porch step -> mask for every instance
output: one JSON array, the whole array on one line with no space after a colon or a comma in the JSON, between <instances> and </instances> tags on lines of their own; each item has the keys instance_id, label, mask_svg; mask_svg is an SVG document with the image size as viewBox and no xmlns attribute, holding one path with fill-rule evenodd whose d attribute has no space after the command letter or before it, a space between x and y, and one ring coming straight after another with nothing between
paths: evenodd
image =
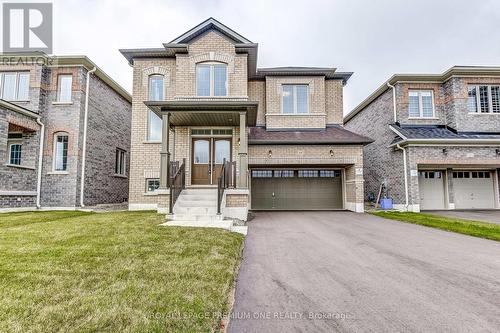
<instances>
[{"instance_id":1,"label":"porch step","mask_svg":"<svg viewBox=\"0 0 500 333\"><path fill-rule=\"evenodd\" d=\"M217 215L217 189L210 188L210 189L189 188L182 191L177 200L173 208L173 213L170 217L170 220L177 221L215 221L220 222L223 218L219 215Z\"/></svg>"}]
</instances>

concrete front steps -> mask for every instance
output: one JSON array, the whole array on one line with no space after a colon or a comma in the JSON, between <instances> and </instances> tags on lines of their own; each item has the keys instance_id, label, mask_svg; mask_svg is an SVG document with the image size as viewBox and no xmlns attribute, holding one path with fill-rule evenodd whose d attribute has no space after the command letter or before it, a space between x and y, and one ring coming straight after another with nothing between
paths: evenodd
<instances>
[{"instance_id":1,"label":"concrete front steps","mask_svg":"<svg viewBox=\"0 0 500 333\"><path fill-rule=\"evenodd\" d=\"M247 231L247 226L235 226L232 220L224 220L223 216L217 214L217 188L190 188L182 191L177 200L173 208L173 213L167 217L167 222L161 225L172 226L201 227L207 227L220 228L246 235Z\"/></svg>"}]
</instances>

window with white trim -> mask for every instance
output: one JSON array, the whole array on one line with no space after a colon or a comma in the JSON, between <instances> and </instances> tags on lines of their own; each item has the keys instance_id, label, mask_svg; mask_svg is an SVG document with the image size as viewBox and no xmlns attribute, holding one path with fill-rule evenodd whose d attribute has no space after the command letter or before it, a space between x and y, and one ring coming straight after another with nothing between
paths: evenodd
<instances>
[{"instance_id":1,"label":"window with white trim","mask_svg":"<svg viewBox=\"0 0 500 333\"><path fill-rule=\"evenodd\" d=\"M153 178L151 179L146 179L146 192L153 192L160 187L160 180L157 178Z\"/></svg>"},{"instance_id":2,"label":"window with white trim","mask_svg":"<svg viewBox=\"0 0 500 333\"><path fill-rule=\"evenodd\" d=\"M58 79L57 102L66 103L68 103L72 101L72 75L70 74L61 74L57 76L59 77L58 78Z\"/></svg>"},{"instance_id":3,"label":"window with white trim","mask_svg":"<svg viewBox=\"0 0 500 333\"><path fill-rule=\"evenodd\" d=\"M162 131L162 119L152 111L150 110L149 109L148 118L148 141L161 141Z\"/></svg>"},{"instance_id":4,"label":"window with white trim","mask_svg":"<svg viewBox=\"0 0 500 333\"><path fill-rule=\"evenodd\" d=\"M205 63L196 65L196 86L197 96L227 96L227 65L220 63Z\"/></svg>"},{"instance_id":5,"label":"window with white trim","mask_svg":"<svg viewBox=\"0 0 500 333\"><path fill-rule=\"evenodd\" d=\"M20 143L10 143L9 146L9 164L14 165L21 165L22 149L22 144Z\"/></svg>"},{"instance_id":6,"label":"window with white trim","mask_svg":"<svg viewBox=\"0 0 500 333\"><path fill-rule=\"evenodd\" d=\"M68 134L64 133L56 133L54 137L54 161L53 165L54 171L67 171L68 163Z\"/></svg>"},{"instance_id":7,"label":"window with white trim","mask_svg":"<svg viewBox=\"0 0 500 333\"><path fill-rule=\"evenodd\" d=\"M408 92L409 110L409 118L435 118L434 107L433 90L411 90Z\"/></svg>"},{"instance_id":8,"label":"window with white trim","mask_svg":"<svg viewBox=\"0 0 500 333\"><path fill-rule=\"evenodd\" d=\"M500 86L496 85L468 85L468 111L471 113L500 113Z\"/></svg>"},{"instance_id":9,"label":"window with white trim","mask_svg":"<svg viewBox=\"0 0 500 333\"><path fill-rule=\"evenodd\" d=\"M297 84L282 84L282 114L305 114L309 113L309 86L305 84L295 85Z\"/></svg>"},{"instance_id":10,"label":"window with white trim","mask_svg":"<svg viewBox=\"0 0 500 333\"><path fill-rule=\"evenodd\" d=\"M149 98L147 98L151 101L163 101L164 99L164 76L160 74L154 74L149 76Z\"/></svg>"},{"instance_id":11,"label":"window with white trim","mask_svg":"<svg viewBox=\"0 0 500 333\"><path fill-rule=\"evenodd\" d=\"M115 158L115 174L118 175L125 176L126 172L126 151L122 149L118 148L116 149Z\"/></svg>"},{"instance_id":12,"label":"window with white trim","mask_svg":"<svg viewBox=\"0 0 500 333\"><path fill-rule=\"evenodd\" d=\"M29 72L5 72L0 74L0 98L9 101L29 101Z\"/></svg>"}]
</instances>

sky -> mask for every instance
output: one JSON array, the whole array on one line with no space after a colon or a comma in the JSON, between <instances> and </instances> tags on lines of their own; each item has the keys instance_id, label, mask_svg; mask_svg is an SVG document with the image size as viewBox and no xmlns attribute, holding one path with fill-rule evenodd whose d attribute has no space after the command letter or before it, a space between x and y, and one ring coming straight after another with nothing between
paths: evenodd
<instances>
[{"instance_id":1,"label":"sky","mask_svg":"<svg viewBox=\"0 0 500 333\"><path fill-rule=\"evenodd\" d=\"M270 0L233 1L219 0L173 0L54 0L54 55L86 55L127 90L132 91L132 69L117 49L133 48L162 47L161 43L170 41L209 17L213 17L253 42L259 44L258 67L301 66L335 67L339 71L354 71L344 90L344 115L350 111L395 73L440 73L454 65L483 65L500 66L500 0L376 0L299 0L276 1Z\"/></svg>"}]
</instances>

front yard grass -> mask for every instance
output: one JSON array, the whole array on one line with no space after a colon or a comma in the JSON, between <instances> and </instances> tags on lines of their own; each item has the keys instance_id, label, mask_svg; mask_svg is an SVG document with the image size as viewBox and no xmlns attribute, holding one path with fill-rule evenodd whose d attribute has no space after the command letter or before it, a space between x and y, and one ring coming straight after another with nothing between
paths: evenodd
<instances>
[{"instance_id":1,"label":"front yard grass","mask_svg":"<svg viewBox=\"0 0 500 333\"><path fill-rule=\"evenodd\" d=\"M218 314L226 314L229 309L228 298L240 258L243 241L242 235L217 229L164 227L157 226L164 221L164 216L151 212L127 212L99 213L54 211L44 212L0 214L0 332L208 332L216 330L219 324Z\"/></svg>"},{"instance_id":2,"label":"front yard grass","mask_svg":"<svg viewBox=\"0 0 500 333\"><path fill-rule=\"evenodd\" d=\"M424 213L401 212L385 211L380 211L371 213L377 216L394 220L427 226L468 235L483 238L500 241L500 225L496 224L469 220L445 217Z\"/></svg>"}]
</instances>

